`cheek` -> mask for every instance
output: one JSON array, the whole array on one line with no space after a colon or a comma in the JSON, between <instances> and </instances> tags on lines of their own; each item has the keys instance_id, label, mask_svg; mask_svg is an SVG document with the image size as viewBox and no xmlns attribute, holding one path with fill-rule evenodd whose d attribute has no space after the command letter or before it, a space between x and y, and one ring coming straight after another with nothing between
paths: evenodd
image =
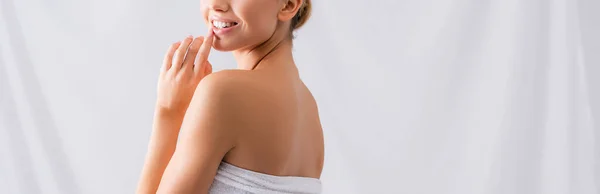
<instances>
[{"instance_id":1,"label":"cheek","mask_svg":"<svg viewBox=\"0 0 600 194\"><path fill-rule=\"evenodd\" d=\"M202 6L201 8L201 12L202 22L203 22L207 25L209 24L208 21L209 14L208 16L209 10L205 7L207 6ZM211 26L206 26L209 27Z\"/></svg>"},{"instance_id":2,"label":"cheek","mask_svg":"<svg viewBox=\"0 0 600 194\"><path fill-rule=\"evenodd\" d=\"M243 19L243 23L241 27L241 32L239 38L241 38L241 41L247 44L251 42L250 44L255 44L260 43L267 40L273 33L275 29L276 23L276 18L271 17L264 13L247 13L249 14L240 15Z\"/></svg>"},{"instance_id":3,"label":"cheek","mask_svg":"<svg viewBox=\"0 0 600 194\"><path fill-rule=\"evenodd\" d=\"M270 37L273 33L275 30L277 23L277 19L273 16L267 13L260 13L262 14L257 14L252 16L252 21L249 22L247 27L250 32L255 36L264 37Z\"/></svg>"},{"instance_id":4,"label":"cheek","mask_svg":"<svg viewBox=\"0 0 600 194\"><path fill-rule=\"evenodd\" d=\"M258 33L263 33L266 31L273 31L277 21L277 5L273 3L275 0L247 0L245 4L238 7L239 15L247 24L246 28L250 31Z\"/></svg>"}]
</instances>

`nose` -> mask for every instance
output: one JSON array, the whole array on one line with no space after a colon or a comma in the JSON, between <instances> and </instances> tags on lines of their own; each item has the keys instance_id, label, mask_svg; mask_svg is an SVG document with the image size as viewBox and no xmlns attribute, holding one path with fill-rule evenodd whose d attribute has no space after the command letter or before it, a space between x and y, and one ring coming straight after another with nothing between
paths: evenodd
<instances>
[{"instance_id":1,"label":"nose","mask_svg":"<svg viewBox=\"0 0 600 194\"><path fill-rule=\"evenodd\" d=\"M204 6L209 10L219 12L227 12L229 8L229 5L228 0L203 0Z\"/></svg>"}]
</instances>

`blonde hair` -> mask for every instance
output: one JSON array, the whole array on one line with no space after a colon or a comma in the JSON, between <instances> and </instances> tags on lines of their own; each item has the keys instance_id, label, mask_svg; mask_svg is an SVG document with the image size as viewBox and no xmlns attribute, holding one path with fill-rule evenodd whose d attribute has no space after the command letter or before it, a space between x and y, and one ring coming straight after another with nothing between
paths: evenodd
<instances>
[{"instance_id":1,"label":"blonde hair","mask_svg":"<svg viewBox=\"0 0 600 194\"><path fill-rule=\"evenodd\" d=\"M311 8L311 0L303 0L303 2L300 8L296 14L292 19L291 22L290 31L293 31L303 26L307 21L310 18L312 6Z\"/></svg>"}]
</instances>

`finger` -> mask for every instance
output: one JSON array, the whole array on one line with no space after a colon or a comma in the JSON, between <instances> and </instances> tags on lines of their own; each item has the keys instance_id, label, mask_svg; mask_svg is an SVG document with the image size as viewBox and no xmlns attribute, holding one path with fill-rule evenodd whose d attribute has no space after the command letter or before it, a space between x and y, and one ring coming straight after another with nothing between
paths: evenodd
<instances>
[{"instance_id":1,"label":"finger","mask_svg":"<svg viewBox=\"0 0 600 194\"><path fill-rule=\"evenodd\" d=\"M194 61L196 57L201 45L202 45L204 39L201 35L200 37L196 37L191 44L188 50L183 63L183 67L182 68L186 70L191 69L192 69L194 65Z\"/></svg>"},{"instance_id":2,"label":"finger","mask_svg":"<svg viewBox=\"0 0 600 194\"><path fill-rule=\"evenodd\" d=\"M197 64L200 66L204 65L204 64L207 60L210 53L210 51L212 47L214 36L214 35L211 30L208 35L204 39L203 43L200 48L196 65ZM202 71L202 67L198 67L194 69L196 72L197 73L201 73Z\"/></svg>"},{"instance_id":3,"label":"finger","mask_svg":"<svg viewBox=\"0 0 600 194\"><path fill-rule=\"evenodd\" d=\"M165 71L171 68L172 63L172 59L174 54L176 50L179 46L182 43L178 41L178 42L171 44L166 54L163 61L162 70Z\"/></svg>"},{"instance_id":4,"label":"finger","mask_svg":"<svg viewBox=\"0 0 600 194\"><path fill-rule=\"evenodd\" d=\"M193 39L192 40L192 36L188 36L188 37L184 39L184 40L176 51L174 55L172 67L171 69L178 70L180 69L182 64L187 50L189 46Z\"/></svg>"},{"instance_id":5,"label":"finger","mask_svg":"<svg viewBox=\"0 0 600 194\"><path fill-rule=\"evenodd\" d=\"M213 33L212 27L209 27L208 33L207 34L204 38L204 40L199 51L200 55L203 52L204 46L205 45L207 44L203 44L208 41L210 37L211 38L213 38L210 36L214 36ZM203 63L201 60L200 56L197 56L195 60L195 64L197 65L194 69L199 68L201 69L204 64ZM212 40L211 41L211 45L209 46L212 46Z\"/></svg>"}]
</instances>

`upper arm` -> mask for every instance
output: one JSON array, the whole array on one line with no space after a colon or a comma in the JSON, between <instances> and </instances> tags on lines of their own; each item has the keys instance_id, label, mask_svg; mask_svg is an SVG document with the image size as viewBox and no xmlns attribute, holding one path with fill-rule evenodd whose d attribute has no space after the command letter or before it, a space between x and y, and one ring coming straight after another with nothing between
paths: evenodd
<instances>
[{"instance_id":1,"label":"upper arm","mask_svg":"<svg viewBox=\"0 0 600 194\"><path fill-rule=\"evenodd\" d=\"M197 88L193 98L184 117L176 149L174 154L165 171L158 190L159 193L196 193L200 191L205 194L212 183L220 162L227 152L235 146L235 132L238 116L234 114L240 114L235 109L236 96L232 93L236 89L229 82L211 74L203 79Z\"/></svg>"}]
</instances>

